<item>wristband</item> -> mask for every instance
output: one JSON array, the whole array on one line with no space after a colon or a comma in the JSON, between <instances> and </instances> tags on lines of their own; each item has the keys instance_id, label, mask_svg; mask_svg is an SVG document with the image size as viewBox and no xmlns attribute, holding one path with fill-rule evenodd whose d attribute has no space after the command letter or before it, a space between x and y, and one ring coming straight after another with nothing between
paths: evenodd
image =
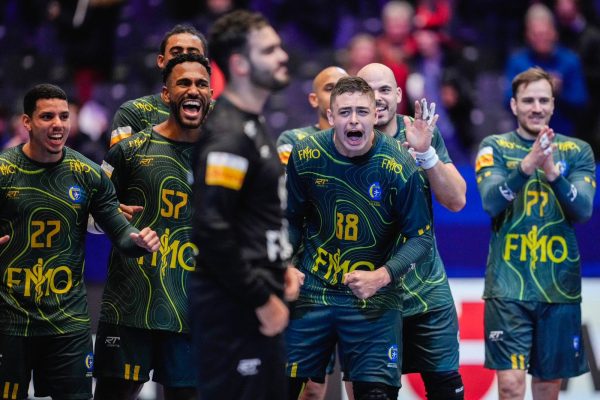
<instances>
[{"instance_id":1,"label":"wristband","mask_svg":"<svg viewBox=\"0 0 600 400\"><path fill-rule=\"evenodd\" d=\"M439 160L437 153L434 147L430 146L428 150L424 152L415 152L415 158L417 165L421 167L426 170L431 168L435 166Z\"/></svg>"}]
</instances>

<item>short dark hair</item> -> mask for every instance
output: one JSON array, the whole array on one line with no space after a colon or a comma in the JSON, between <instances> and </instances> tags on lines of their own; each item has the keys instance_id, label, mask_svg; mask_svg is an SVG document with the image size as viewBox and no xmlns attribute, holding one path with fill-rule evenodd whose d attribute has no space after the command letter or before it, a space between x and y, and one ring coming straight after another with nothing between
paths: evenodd
<instances>
[{"instance_id":1,"label":"short dark hair","mask_svg":"<svg viewBox=\"0 0 600 400\"><path fill-rule=\"evenodd\" d=\"M204 66L207 70L209 77L212 73L209 60L206 57L199 54L189 53L182 53L173 58L169 60L162 73L163 77L163 83L166 84L167 80L171 73L174 67L179 64L186 62L197 62Z\"/></svg>"},{"instance_id":2,"label":"short dark hair","mask_svg":"<svg viewBox=\"0 0 600 400\"><path fill-rule=\"evenodd\" d=\"M533 82L544 80L548 81L551 87L552 95L555 96L555 87L551 75L546 71L540 67L536 66L537 67L532 67L520 73L513 78L511 86L512 88L512 97L516 100L517 92L522 84L526 86Z\"/></svg>"},{"instance_id":3,"label":"short dark hair","mask_svg":"<svg viewBox=\"0 0 600 400\"><path fill-rule=\"evenodd\" d=\"M160 54L165 55L166 47L168 41L171 36L178 34L183 34L187 33L198 37L202 43L204 55L208 58L208 44L205 36L192 26L188 24L176 24L172 29L165 33L161 42L160 47Z\"/></svg>"},{"instance_id":4,"label":"short dark hair","mask_svg":"<svg viewBox=\"0 0 600 400\"><path fill-rule=\"evenodd\" d=\"M64 90L57 86L52 84L46 83L42 83L44 84L39 84L30 89L25 95L23 101L23 107L24 113L31 117L32 117L36 107L37 101L40 99L59 99L67 101L67 96Z\"/></svg>"},{"instance_id":5,"label":"short dark hair","mask_svg":"<svg viewBox=\"0 0 600 400\"><path fill-rule=\"evenodd\" d=\"M345 93L353 93L357 92L368 95L372 100L375 104L375 97L373 89L369 85L363 78L351 76L347 76L339 79L331 93L330 98L330 108L333 109L333 105L337 97Z\"/></svg>"},{"instance_id":6,"label":"short dark hair","mask_svg":"<svg viewBox=\"0 0 600 400\"><path fill-rule=\"evenodd\" d=\"M228 62L231 55L235 53L248 54L248 35L250 31L257 30L270 25L268 21L261 13L244 10L236 10L221 17L214 23L209 34L209 46L211 57L216 63L228 81L230 74L228 66Z\"/></svg>"}]
</instances>

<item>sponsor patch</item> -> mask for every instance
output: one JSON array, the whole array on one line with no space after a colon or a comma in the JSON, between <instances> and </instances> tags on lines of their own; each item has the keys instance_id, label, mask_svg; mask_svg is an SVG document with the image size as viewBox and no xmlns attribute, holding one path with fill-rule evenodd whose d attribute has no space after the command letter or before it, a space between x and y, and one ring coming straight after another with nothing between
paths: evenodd
<instances>
[{"instance_id":1,"label":"sponsor patch","mask_svg":"<svg viewBox=\"0 0 600 400\"><path fill-rule=\"evenodd\" d=\"M287 165L290 157L293 146L290 144L284 144L279 146L278 147L277 149L279 158L282 164Z\"/></svg>"},{"instance_id":2,"label":"sponsor patch","mask_svg":"<svg viewBox=\"0 0 600 400\"><path fill-rule=\"evenodd\" d=\"M112 131L111 134L110 143L110 147L132 135L132 130L130 126L126 126L124 127L119 127Z\"/></svg>"},{"instance_id":3,"label":"sponsor patch","mask_svg":"<svg viewBox=\"0 0 600 400\"><path fill-rule=\"evenodd\" d=\"M501 330L498 330L494 331L490 331L488 338L489 340L494 342L501 341L503 340L503 336L504 332Z\"/></svg>"},{"instance_id":4,"label":"sponsor patch","mask_svg":"<svg viewBox=\"0 0 600 400\"><path fill-rule=\"evenodd\" d=\"M231 153L221 152L212 152L208 154L205 181L206 185L211 186L219 186L237 191L241 189L248 167L248 159Z\"/></svg>"},{"instance_id":5,"label":"sponsor patch","mask_svg":"<svg viewBox=\"0 0 600 400\"><path fill-rule=\"evenodd\" d=\"M101 168L110 179L115 168L105 161L103 161L101 165Z\"/></svg>"},{"instance_id":6,"label":"sponsor patch","mask_svg":"<svg viewBox=\"0 0 600 400\"><path fill-rule=\"evenodd\" d=\"M486 146L481 148L478 153L476 157L476 165L475 169L477 173L481 168L493 166L494 165L493 152L493 148L490 146Z\"/></svg>"}]
</instances>

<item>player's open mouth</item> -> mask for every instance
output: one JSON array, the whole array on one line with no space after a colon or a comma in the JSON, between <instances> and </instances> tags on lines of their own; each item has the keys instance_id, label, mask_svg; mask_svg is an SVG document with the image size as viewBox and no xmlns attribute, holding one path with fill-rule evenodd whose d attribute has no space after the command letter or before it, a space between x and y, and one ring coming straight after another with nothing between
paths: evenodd
<instances>
[{"instance_id":1,"label":"player's open mouth","mask_svg":"<svg viewBox=\"0 0 600 400\"><path fill-rule=\"evenodd\" d=\"M50 134L52 135L48 135L48 138L49 142L55 145L58 145L62 143L63 138L63 134Z\"/></svg>"},{"instance_id":2,"label":"player's open mouth","mask_svg":"<svg viewBox=\"0 0 600 400\"><path fill-rule=\"evenodd\" d=\"M182 108L184 112L184 114L190 118L194 118L198 116L201 110L201 104L200 100L193 99L195 100L185 100L182 104Z\"/></svg>"},{"instance_id":3,"label":"player's open mouth","mask_svg":"<svg viewBox=\"0 0 600 400\"><path fill-rule=\"evenodd\" d=\"M354 131L349 131L346 133L346 137L347 137L349 142L355 144L360 142L363 136L363 132L359 131L356 131L352 130Z\"/></svg>"}]
</instances>

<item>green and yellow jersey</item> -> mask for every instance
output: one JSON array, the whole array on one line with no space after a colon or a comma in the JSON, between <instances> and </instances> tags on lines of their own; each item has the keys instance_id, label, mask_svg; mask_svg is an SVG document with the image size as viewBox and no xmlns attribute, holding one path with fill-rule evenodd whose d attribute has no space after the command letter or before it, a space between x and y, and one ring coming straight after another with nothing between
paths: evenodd
<instances>
[{"instance_id":1,"label":"green and yellow jersey","mask_svg":"<svg viewBox=\"0 0 600 400\"><path fill-rule=\"evenodd\" d=\"M160 248L158 252L136 259L125 258L113 249L110 254L108 277L103 296L100 321L145 329L155 329L179 332L188 332L187 313L188 308L187 291L188 272L194 271L197 248L191 241L191 187L192 181L191 160L194 143L171 141L149 128L118 143L108 151L102 166L114 184L121 204L144 206L144 210L133 217L132 224L138 227L150 226L160 238Z\"/></svg>"},{"instance_id":2,"label":"green and yellow jersey","mask_svg":"<svg viewBox=\"0 0 600 400\"><path fill-rule=\"evenodd\" d=\"M311 125L305 127L288 130L281 133L276 142L277 151L281 162L283 165L287 165L292 150L295 143L303 139L320 131L316 125Z\"/></svg>"},{"instance_id":3,"label":"green and yellow jersey","mask_svg":"<svg viewBox=\"0 0 600 400\"><path fill-rule=\"evenodd\" d=\"M376 131L373 147L364 155L347 159L335 149L332 129L307 137L295 145L287 169L288 204L287 215L290 226L290 238L295 251L302 250L298 255L297 266L307 275L299 298L313 303L350 307L403 310L403 293L399 286L406 273L430 251L432 246L431 221L423 187L414 160L398 141ZM356 270L374 270L385 265L393 281L378 291L374 296L365 300L358 299L342 281L343 274Z\"/></svg>"},{"instance_id":4,"label":"green and yellow jersey","mask_svg":"<svg viewBox=\"0 0 600 400\"><path fill-rule=\"evenodd\" d=\"M553 152L553 159L562 174L553 182L549 182L542 169L537 169L532 176L525 175L520 168L521 161L531 150L534 141L524 139L515 131L487 137L481 143L476 162L477 181L484 209L492 216L492 231L486 272L484 298L498 298L551 303L573 303L581 301L581 286L580 257L573 224L587 220L591 215L595 190L595 163L590 146L581 140L557 134L554 141L558 148Z\"/></svg>"},{"instance_id":5,"label":"green and yellow jersey","mask_svg":"<svg viewBox=\"0 0 600 400\"><path fill-rule=\"evenodd\" d=\"M0 246L0 268L2 279L0 287L0 333L19 336L36 336L61 334L89 329L90 325L85 289L82 278L84 267L84 254L88 217L90 213L105 232L130 256L138 256L146 252L137 247L129 237L130 232L137 232L128 223L120 211L113 185L96 164L73 150L65 148L63 157L58 163L40 164L30 159L24 154L21 145L0 153L0 236L10 235L9 242Z\"/></svg>"},{"instance_id":6,"label":"green and yellow jersey","mask_svg":"<svg viewBox=\"0 0 600 400\"><path fill-rule=\"evenodd\" d=\"M111 134L110 145L112 146L122 140L134 134L164 121L168 118L170 111L167 105L162 101L160 93L150 95L127 101L121 105L115 114L111 128Z\"/></svg>"},{"instance_id":7,"label":"green and yellow jersey","mask_svg":"<svg viewBox=\"0 0 600 400\"><path fill-rule=\"evenodd\" d=\"M446 274L444 265L437 247L434 229L431 230L434 240L433 250L404 277L402 285L405 294L404 315L409 316L431 311L453 303L453 299ZM435 148L441 163L452 163L443 139L437 126L434 131L431 145ZM432 195L426 172L419 167L419 175L423 184L433 225L433 218ZM402 115L396 115L398 129L394 138L401 143L406 142L406 128Z\"/></svg>"}]
</instances>

